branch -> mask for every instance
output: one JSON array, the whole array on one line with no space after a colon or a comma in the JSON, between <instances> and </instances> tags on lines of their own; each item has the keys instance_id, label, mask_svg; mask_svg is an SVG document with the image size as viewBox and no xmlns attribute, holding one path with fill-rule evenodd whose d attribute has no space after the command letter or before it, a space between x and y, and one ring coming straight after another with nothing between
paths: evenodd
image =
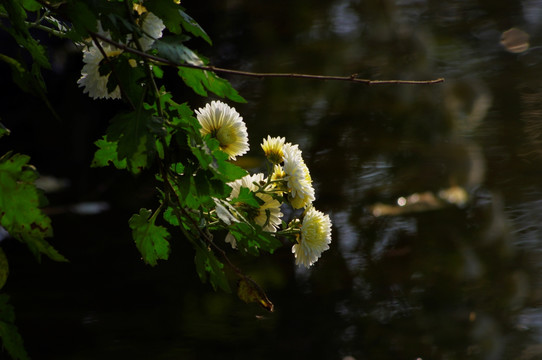
<instances>
[{"instance_id":1,"label":"branch","mask_svg":"<svg viewBox=\"0 0 542 360\"><path fill-rule=\"evenodd\" d=\"M349 76L333 76L291 73L264 73L243 71L216 67L209 65L197 65L177 62L143 52L128 46L114 41L98 33L90 33L95 37L118 48L123 50L153 61L175 67L183 67L210 71L218 73L260 78L296 78L329 81L343 81L359 83L370 85L387 85L391 84L412 85L430 85L444 82L444 78L439 78L431 80L374 80L357 78L357 74L353 74Z\"/></svg>"}]
</instances>

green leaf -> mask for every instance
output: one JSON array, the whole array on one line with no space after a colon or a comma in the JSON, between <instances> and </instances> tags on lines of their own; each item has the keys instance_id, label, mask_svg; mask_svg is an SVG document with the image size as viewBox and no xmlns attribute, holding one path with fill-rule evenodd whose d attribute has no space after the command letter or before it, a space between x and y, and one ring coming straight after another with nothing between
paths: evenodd
<instances>
[{"instance_id":1,"label":"green leaf","mask_svg":"<svg viewBox=\"0 0 542 360\"><path fill-rule=\"evenodd\" d=\"M36 11L40 9L41 9L41 4L34 0L22 0L22 4L25 9L29 11Z\"/></svg>"},{"instance_id":2,"label":"green leaf","mask_svg":"<svg viewBox=\"0 0 542 360\"><path fill-rule=\"evenodd\" d=\"M194 246L196 251L195 258L195 263L197 271L201 281L205 283L209 280L215 292L218 287L227 292L231 292L231 290L225 274L223 270L224 265L218 260L213 252L208 248L198 244Z\"/></svg>"},{"instance_id":3,"label":"green leaf","mask_svg":"<svg viewBox=\"0 0 542 360\"><path fill-rule=\"evenodd\" d=\"M113 91L118 86L122 89L123 95L128 98L133 107L138 108L142 106L144 96L146 88L141 84L144 84L145 72L142 66L133 66L133 60L138 61L131 55L127 53L124 53L111 59L109 63L105 62L100 67L100 73L104 72L106 74L114 71L114 76L109 76L107 85L108 91Z\"/></svg>"},{"instance_id":4,"label":"green leaf","mask_svg":"<svg viewBox=\"0 0 542 360\"><path fill-rule=\"evenodd\" d=\"M182 32L181 23L183 20L181 13L182 7L173 1L153 0L147 0L144 4L148 11L153 13L160 18L161 18L164 24L171 32L175 34L179 34Z\"/></svg>"},{"instance_id":5,"label":"green leaf","mask_svg":"<svg viewBox=\"0 0 542 360\"><path fill-rule=\"evenodd\" d=\"M116 141L112 142L108 141L107 136L104 136L103 138L95 142L95 144L98 148L95 154L92 162L90 167L105 167L112 163L117 169L126 169L127 165L126 159L119 160L117 148L118 144Z\"/></svg>"},{"instance_id":6,"label":"green leaf","mask_svg":"<svg viewBox=\"0 0 542 360\"><path fill-rule=\"evenodd\" d=\"M263 250L272 253L278 248L282 246L282 243L269 233L262 231L260 227L256 225L254 226L246 222L240 222L233 224L229 227L230 233L234 236L237 241L237 247L242 250L252 255L259 255L259 250Z\"/></svg>"},{"instance_id":7,"label":"green leaf","mask_svg":"<svg viewBox=\"0 0 542 360\"><path fill-rule=\"evenodd\" d=\"M166 228L155 225L155 216L151 216L151 211L147 209L140 209L139 214L134 214L129 221L129 225L132 230L132 235L137 247L146 263L152 266L157 265L157 259L167 260L169 256L170 248L168 240L169 234Z\"/></svg>"},{"instance_id":8,"label":"green leaf","mask_svg":"<svg viewBox=\"0 0 542 360\"><path fill-rule=\"evenodd\" d=\"M81 1L70 1L64 6L64 10L68 18L73 25L72 29L68 35L73 40L80 40L89 36L88 32L97 32L97 24L98 22L96 16L85 2Z\"/></svg>"},{"instance_id":9,"label":"green leaf","mask_svg":"<svg viewBox=\"0 0 542 360\"><path fill-rule=\"evenodd\" d=\"M220 97L225 97L231 100L242 103L246 103L246 100L238 94L238 93L227 80L221 78L212 72L205 70L183 67L178 67L178 75L182 78L186 85L190 87L199 95L207 97L207 89Z\"/></svg>"},{"instance_id":10,"label":"green leaf","mask_svg":"<svg viewBox=\"0 0 542 360\"><path fill-rule=\"evenodd\" d=\"M26 155L16 154L12 156L8 153L0 159L0 224L8 231L10 235L25 243L38 259L43 254L56 261L68 261L63 257L44 239L53 235L50 218L43 213L40 208L40 195L33 182L39 177L34 168L27 164L30 158Z\"/></svg>"},{"instance_id":11,"label":"green leaf","mask_svg":"<svg viewBox=\"0 0 542 360\"><path fill-rule=\"evenodd\" d=\"M269 300L267 296L263 290L258 284L248 277L244 277L238 281L238 287L237 291L238 297L246 303L255 302L259 304L264 308L269 311L273 312L274 307L273 303Z\"/></svg>"},{"instance_id":12,"label":"green leaf","mask_svg":"<svg viewBox=\"0 0 542 360\"><path fill-rule=\"evenodd\" d=\"M176 63L186 63L194 65L205 65L205 61L193 51L181 43L186 40L186 37L181 35L182 36L172 36L166 37L159 39L154 42L154 46L157 50L159 56L169 60Z\"/></svg>"},{"instance_id":13,"label":"green leaf","mask_svg":"<svg viewBox=\"0 0 542 360\"><path fill-rule=\"evenodd\" d=\"M182 10L180 11L182 18L182 22L181 22L184 29L189 32L196 36L203 38L203 39L212 46L212 42L210 38L207 34L196 21L183 11Z\"/></svg>"},{"instance_id":14,"label":"green leaf","mask_svg":"<svg viewBox=\"0 0 542 360\"><path fill-rule=\"evenodd\" d=\"M0 289L4 286L7 280L9 273L9 266L7 258L2 248L0 246Z\"/></svg>"},{"instance_id":15,"label":"green leaf","mask_svg":"<svg viewBox=\"0 0 542 360\"><path fill-rule=\"evenodd\" d=\"M241 203L247 204L253 207L257 208L261 207L256 197L254 192L250 191L251 190L245 187L240 187L240 191L238 196L232 200L232 203L240 202Z\"/></svg>"},{"instance_id":16,"label":"green leaf","mask_svg":"<svg viewBox=\"0 0 542 360\"><path fill-rule=\"evenodd\" d=\"M29 28L26 22L27 15L25 10L20 2L15 0L3 0L4 6L8 14L8 17L12 24L12 27L5 27L4 29L16 40L18 44L26 49L31 55L34 61L40 66L44 68L50 69L51 67L46 55L45 49L37 40L33 38L29 31Z\"/></svg>"},{"instance_id":17,"label":"green leaf","mask_svg":"<svg viewBox=\"0 0 542 360\"><path fill-rule=\"evenodd\" d=\"M149 167L149 161L152 157L155 151L155 144L154 139L149 130L152 119L152 111L141 110L128 113L120 113L111 120L111 124L107 130L107 141L117 143L117 161L122 162L125 158L127 169L134 173L138 173L144 168ZM104 155L111 154L112 148L109 148L109 152Z\"/></svg>"},{"instance_id":18,"label":"green leaf","mask_svg":"<svg viewBox=\"0 0 542 360\"><path fill-rule=\"evenodd\" d=\"M9 136L10 134L10 130L5 127L1 122L0 125L0 138L2 138L4 136Z\"/></svg>"},{"instance_id":19,"label":"green leaf","mask_svg":"<svg viewBox=\"0 0 542 360\"><path fill-rule=\"evenodd\" d=\"M15 324L15 315L13 306L9 304L9 297L3 293L0 297L0 337L3 346L14 360L28 360L30 359L24 347L22 338Z\"/></svg>"}]
</instances>

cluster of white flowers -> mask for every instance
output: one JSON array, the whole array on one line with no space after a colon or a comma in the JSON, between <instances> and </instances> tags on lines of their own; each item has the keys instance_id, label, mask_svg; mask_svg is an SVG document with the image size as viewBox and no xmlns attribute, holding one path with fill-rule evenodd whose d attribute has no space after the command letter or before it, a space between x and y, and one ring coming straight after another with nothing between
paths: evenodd
<instances>
[{"instance_id":1,"label":"cluster of white flowers","mask_svg":"<svg viewBox=\"0 0 542 360\"><path fill-rule=\"evenodd\" d=\"M124 51L106 43L100 42L99 46L95 43L83 49L83 59L84 65L81 71L81 77L77 82L84 92L94 99L102 98L107 99L121 99L121 92L118 86L110 92L107 87L110 73L104 75L100 74L99 67L105 55L109 60L121 54ZM142 36L133 40L139 42L140 47L144 52L150 50L155 40L161 37L165 26L160 18L146 10L143 6L136 4L134 9L139 15L138 21L142 32ZM101 29L101 24L98 24L99 34L109 37L109 34ZM128 43L133 42L131 36L127 39ZM138 66L134 61L134 66Z\"/></svg>"},{"instance_id":2,"label":"cluster of white flowers","mask_svg":"<svg viewBox=\"0 0 542 360\"><path fill-rule=\"evenodd\" d=\"M228 184L233 189L228 200L232 201L238 197L242 188L246 188L261 200L261 205L257 210L249 214L249 220L258 225L265 231L276 234L282 222L281 205L288 202L294 209L305 209L301 221L292 221L288 226L287 232L295 234L296 243L291 247L298 265L303 265L308 268L318 260L322 252L328 249L331 241L331 222L329 216L313 208L312 204L315 199L315 194L309 170L303 159L299 146L286 142L285 138L268 136L261 145L266 157L273 165L273 171L269 178L262 173L247 176ZM242 118L235 109L219 101L214 101L195 111L201 127L202 136L208 135L218 140L220 148L233 160L249 151L247 128ZM237 240L229 233L226 239L235 249ZM233 206L242 206L242 204L233 204Z\"/></svg>"}]
</instances>

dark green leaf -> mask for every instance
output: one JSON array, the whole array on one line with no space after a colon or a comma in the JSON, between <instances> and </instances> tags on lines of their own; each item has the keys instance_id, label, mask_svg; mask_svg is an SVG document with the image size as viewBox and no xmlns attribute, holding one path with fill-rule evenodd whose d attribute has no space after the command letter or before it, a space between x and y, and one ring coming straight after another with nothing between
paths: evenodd
<instances>
[{"instance_id":1,"label":"dark green leaf","mask_svg":"<svg viewBox=\"0 0 542 360\"><path fill-rule=\"evenodd\" d=\"M41 9L41 4L34 0L22 0L23 7L27 10L30 11L36 11L40 9Z\"/></svg>"},{"instance_id":2,"label":"dark green leaf","mask_svg":"<svg viewBox=\"0 0 542 360\"><path fill-rule=\"evenodd\" d=\"M157 50L159 56L169 60L176 63L185 63L195 65L205 65L205 61L193 51L181 43L186 40L186 37L182 36L171 36L162 38L154 42L154 46Z\"/></svg>"},{"instance_id":3,"label":"dark green leaf","mask_svg":"<svg viewBox=\"0 0 542 360\"><path fill-rule=\"evenodd\" d=\"M165 221L174 226L179 226L180 223L178 218L173 208L172 207L168 207L163 213L163 215L162 215Z\"/></svg>"},{"instance_id":4,"label":"dark green leaf","mask_svg":"<svg viewBox=\"0 0 542 360\"><path fill-rule=\"evenodd\" d=\"M52 236L53 232L50 218L44 214L40 208L40 196L34 184L38 174L32 166L28 165L29 157L25 155L16 154L12 156L8 154L0 159L0 223L11 235L27 245L38 259L42 253L55 261L68 261L57 252L44 238Z\"/></svg>"},{"instance_id":5,"label":"dark green leaf","mask_svg":"<svg viewBox=\"0 0 542 360\"><path fill-rule=\"evenodd\" d=\"M132 230L132 235L137 247L146 263L152 266L157 265L157 259L168 260L170 248L168 240L169 234L166 228L155 225L155 218L151 216L151 211L147 209L140 209L140 213L132 216L129 221L129 225Z\"/></svg>"},{"instance_id":6,"label":"dark green leaf","mask_svg":"<svg viewBox=\"0 0 542 360\"><path fill-rule=\"evenodd\" d=\"M105 62L103 64L100 68L100 72L104 71L106 74L113 71L115 73L109 76L107 87L111 93L118 85L122 90L123 97L127 97L131 104L136 108L142 106L144 96L145 88L143 80L145 77L145 72L142 66L133 66L135 59L130 54L124 53L112 59L109 63ZM105 70L101 70L102 66Z\"/></svg>"},{"instance_id":7,"label":"dark green leaf","mask_svg":"<svg viewBox=\"0 0 542 360\"><path fill-rule=\"evenodd\" d=\"M194 35L202 38L212 46L212 42L210 38L207 34L196 21L183 11L181 10L180 12L182 16L182 25L185 30L193 34Z\"/></svg>"},{"instance_id":8,"label":"dark green leaf","mask_svg":"<svg viewBox=\"0 0 542 360\"><path fill-rule=\"evenodd\" d=\"M97 32L97 18L86 3L82 1L71 1L64 5L64 10L68 18L73 25L73 27L68 36L74 40L78 40L83 39L89 36L88 32Z\"/></svg>"},{"instance_id":9,"label":"dark green leaf","mask_svg":"<svg viewBox=\"0 0 542 360\"><path fill-rule=\"evenodd\" d=\"M4 136L9 136L10 134L10 130L5 127L1 122L0 125L0 138L2 138Z\"/></svg>"},{"instance_id":10,"label":"dark green leaf","mask_svg":"<svg viewBox=\"0 0 542 360\"><path fill-rule=\"evenodd\" d=\"M149 161L154 153L155 149L155 144L154 139L150 133L149 128L152 118L152 112L145 110L141 110L128 113L120 114L113 118L107 132L107 141L113 142L117 142L117 157L118 161L126 160L128 170L134 173L138 173L144 168L148 167Z\"/></svg>"},{"instance_id":11,"label":"dark green leaf","mask_svg":"<svg viewBox=\"0 0 542 360\"><path fill-rule=\"evenodd\" d=\"M186 85L192 88L198 95L207 97L207 89L220 97L225 97L231 100L242 103L246 103L246 100L238 94L238 93L231 85L228 81L219 77L211 71L204 70L184 67L178 67L178 75L182 78Z\"/></svg>"},{"instance_id":12,"label":"dark green leaf","mask_svg":"<svg viewBox=\"0 0 542 360\"><path fill-rule=\"evenodd\" d=\"M231 292L231 290L225 274L223 270L224 265L219 261L211 250L201 245L195 245L196 254L195 259L196 269L201 281L206 284L208 278L212 286L215 291L219 288L227 292Z\"/></svg>"},{"instance_id":13,"label":"dark green leaf","mask_svg":"<svg viewBox=\"0 0 542 360\"><path fill-rule=\"evenodd\" d=\"M272 312L274 308L273 303L269 300L267 296L263 290L258 284L248 277L244 277L238 281L238 287L237 294L240 299L247 303L256 302L260 305L267 310Z\"/></svg>"},{"instance_id":14,"label":"dark green leaf","mask_svg":"<svg viewBox=\"0 0 542 360\"><path fill-rule=\"evenodd\" d=\"M9 297L3 293L0 297L0 338L2 341L3 348L5 348L13 360L28 360L30 359L24 347L22 338L15 324L15 315L13 306L9 304Z\"/></svg>"},{"instance_id":15,"label":"dark green leaf","mask_svg":"<svg viewBox=\"0 0 542 360\"><path fill-rule=\"evenodd\" d=\"M161 18L164 24L172 33L178 34L182 33L181 22L183 19L181 13L180 14L181 7L173 1L153 0L145 0L145 6L149 11L153 13L157 16Z\"/></svg>"}]
</instances>

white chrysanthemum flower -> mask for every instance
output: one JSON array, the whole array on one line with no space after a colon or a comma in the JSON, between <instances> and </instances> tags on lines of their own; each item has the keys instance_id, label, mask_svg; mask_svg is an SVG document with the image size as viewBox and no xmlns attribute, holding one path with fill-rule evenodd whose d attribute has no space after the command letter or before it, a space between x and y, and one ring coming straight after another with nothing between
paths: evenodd
<instances>
[{"instance_id":1,"label":"white chrysanthemum flower","mask_svg":"<svg viewBox=\"0 0 542 360\"><path fill-rule=\"evenodd\" d=\"M296 259L296 265L304 265L307 269L316 262L324 251L328 249L331 241L331 222L328 215L326 215L310 206L306 211L301 227L301 235L297 238L298 243L293 245L292 250Z\"/></svg>"},{"instance_id":2,"label":"white chrysanthemum flower","mask_svg":"<svg viewBox=\"0 0 542 360\"><path fill-rule=\"evenodd\" d=\"M141 26L143 37L139 38L139 42L144 52L145 51L150 50L155 40L161 38L165 26L162 20L151 12L146 12L141 15L143 19Z\"/></svg>"},{"instance_id":3,"label":"white chrysanthemum flower","mask_svg":"<svg viewBox=\"0 0 542 360\"><path fill-rule=\"evenodd\" d=\"M306 207L314 201L315 197L315 192L312 184L312 180L308 168L303 160L301 150L299 150L298 146L288 143L284 145L284 165L283 169L286 175L287 184L290 192L290 202L295 209Z\"/></svg>"},{"instance_id":4,"label":"white chrysanthemum flower","mask_svg":"<svg viewBox=\"0 0 542 360\"><path fill-rule=\"evenodd\" d=\"M254 214L249 214L251 219L257 224L261 226L264 231L271 232L276 232L277 228L281 225L281 219L283 215L280 210L280 202L268 194L260 193L256 193L256 196L263 201L263 203ZM232 189L229 199L234 199L239 196L241 187L247 188L252 192L256 192L259 188L257 184L265 184L267 180L261 172L260 174L247 175L242 178L228 184Z\"/></svg>"},{"instance_id":5,"label":"white chrysanthemum flower","mask_svg":"<svg viewBox=\"0 0 542 360\"><path fill-rule=\"evenodd\" d=\"M278 164L282 163L284 155L283 149L285 144L285 137L273 137L273 138L268 135L267 139L263 139L261 146L264 152L266 157L274 164Z\"/></svg>"},{"instance_id":6,"label":"white chrysanthemum flower","mask_svg":"<svg viewBox=\"0 0 542 360\"><path fill-rule=\"evenodd\" d=\"M100 75L99 68L101 62L104 58L103 54L97 46L93 45L83 51L83 61L85 64L81 71L82 76L77 82L79 86L84 88L83 92L89 94L89 96L95 99L99 98L120 99L121 95L120 88L117 86L112 92L108 92L107 85L110 74ZM101 44L103 50L109 59L122 53L122 51L112 46L105 44Z\"/></svg>"},{"instance_id":7,"label":"white chrysanthemum flower","mask_svg":"<svg viewBox=\"0 0 542 360\"><path fill-rule=\"evenodd\" d=\"M242 118L235 109L220 101L213 101L204 108L196 109L197 118L202 127L200 131L202 135L210 134L211 137L216 138L219 142L221 149L229 155L230 159L235 160L237 156L245 154L249 149L247 128Z\"/></svg>"}]
</instances>

